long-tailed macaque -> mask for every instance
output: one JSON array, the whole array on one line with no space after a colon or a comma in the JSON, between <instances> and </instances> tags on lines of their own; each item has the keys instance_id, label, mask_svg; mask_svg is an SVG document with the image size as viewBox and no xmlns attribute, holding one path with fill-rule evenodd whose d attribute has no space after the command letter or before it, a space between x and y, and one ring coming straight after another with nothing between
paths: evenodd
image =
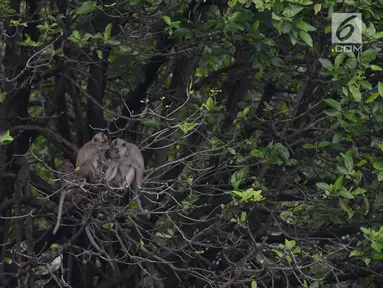
<instances>
[{"instance_id":1,"label":"long-tailed macaque","mask_svg":"<svg viewBox=\"0 0 383 288\"><path fill-rule=\"evenodd\" d=\"M58 169L60 176L64 179L61 181L61 185L60 189L62 190L59 202L57 220L56 219L56 224L52 233L54 235L55 235L60 225L60 223L62 215L63 206L66 194L71 190L70 183L66 182L68 181L73 182L76 178L74 175L74 167L71 162L67 159L65 159L60 165Z\"/></svg>"},{"instance_id":2,"label":"long-tailed macaque","mask_svg":"<svg viewBox=\"0 0 383 288\"><path fill-rule=\"evenodd\" d=\"M122 139L118 138L111 142L110 148L107 152L111 158L109 166L105 173L104 177L111 186L116 186L121 189L128 188L134 183L135 189L132 189L133 195L136 200L137 207L141 213L145 214L149 217L148 211L143 209L138 194L139 191L142 185L144 172L144 160L139 148L132 143L127 142Z\"/></svg>"},{"instance_id":3,"label":"long-tailed macaque","mask_svg":"<svg viewBox=\"0 0 383 288\"><path fill-rule=\"evenodd\" d=\"M108 163L105 158L105 151L108 149L109 143L107 136L101 132L93 137L91 141L87 142L79 151L76 161L76 165L79 169L79 176L85 178L91 182L94 182L96 178L101 176L102 166L107 165Z\"/></svg>"}]
</instances>

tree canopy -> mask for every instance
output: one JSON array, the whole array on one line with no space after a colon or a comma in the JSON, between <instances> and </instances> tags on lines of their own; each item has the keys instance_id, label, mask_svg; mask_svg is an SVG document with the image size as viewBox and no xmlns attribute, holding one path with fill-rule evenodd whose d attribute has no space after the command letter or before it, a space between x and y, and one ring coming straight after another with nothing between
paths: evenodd
<instances>
[{"instance_id":1,"label":"tree canopy","mask_svg":"<svg viewBox=\"0 0 383 288\"><path fill-rule=\"evenodd\" d=\"M134 0L118 1L40 0L14 1L0 0L0 164L0 287L8 287L280 287L381 287L383 280L383 131L383 0L197 0L179 1ZM111 189L101 178L91 184L59 169L67 159L75 166L78 150L98 132L104 132L110 140L120 138L138 145L145 159L145 180L139 195L144 207L150 211L150 219L136 211L136 198ZM57 218L59 197L67 191L60 226L56 234L52 234ZM343 40L357 32L361 32L362 42L345 45L334 43L334 37ZM360 13L339 22L335 13Z\"/></svg>"}]
</instances>

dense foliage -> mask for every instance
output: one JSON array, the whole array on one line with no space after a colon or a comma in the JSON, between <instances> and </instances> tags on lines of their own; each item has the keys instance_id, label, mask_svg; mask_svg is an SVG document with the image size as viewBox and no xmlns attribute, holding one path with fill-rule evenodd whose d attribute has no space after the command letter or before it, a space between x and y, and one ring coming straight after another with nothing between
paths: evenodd
<instances>
[{"instance_id":1,"label":"dense foliage","mask_svg":"<svg viewBox=\"0 0 383 288\"><path fill-rule=\"evenodd\" d=\"M110 0L106 1L46 0L0 1L1 58L0 85L0 240L0 287L323 287L379 287L383 282L383 136L383 54L381 50L383 34L383 0L258 0L202 1ZM79 148L101 130L112 139L119 137L138 144L145 158L145 183L140 195L144 206L152 212L149 220L136 212L134 199L125 202L101 181L92 185L77 181L76 195L66 198L60 230L53 236L63 175L57 171L62 160L69 159L74 165ZM334 12L362 13L363 44L345 52L331 42L332 16Z\"/></svg>"}]
</instances>

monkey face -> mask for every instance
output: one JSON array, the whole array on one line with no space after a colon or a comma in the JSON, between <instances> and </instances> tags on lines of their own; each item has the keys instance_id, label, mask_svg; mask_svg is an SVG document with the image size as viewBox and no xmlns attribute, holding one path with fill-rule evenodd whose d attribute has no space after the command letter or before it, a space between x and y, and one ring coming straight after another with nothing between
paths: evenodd
<instances>
[{"instance_id":1,"label":"monkey face","mask_svg":"<svg viewBox=\"0 0 383 288\"><path fill-rule=\"evenodd\" d=\"M111 144L111 146L108 153L110 156L110 157L114 159L121 158L125 156L127 152L126 142L123 140L118 138L114 140L113 140Z\"/></svg>"},{"instance_id":2,"label":"monkey face","mask_svg":"<svg viewBox=\"0 0 383 288\"><path fill-rule=\"evenodd\" d=\"M65 170L67 171L69 170L73 170L74 168L73 164L67 159L64 159L60 165L59 167L61 167Z\"/></svg>"},{"instance_id":3,"label":"monkey face","mask_svg":"<svg viewBox=\"0 0 383 288\"><path fill-rule=\"evenodd\" d=\"M108 149L109 143L107 136L101 132L99 133L98 133L93 137L92 142L100 150L104 150Z\"/></svg>"}]
</instances>

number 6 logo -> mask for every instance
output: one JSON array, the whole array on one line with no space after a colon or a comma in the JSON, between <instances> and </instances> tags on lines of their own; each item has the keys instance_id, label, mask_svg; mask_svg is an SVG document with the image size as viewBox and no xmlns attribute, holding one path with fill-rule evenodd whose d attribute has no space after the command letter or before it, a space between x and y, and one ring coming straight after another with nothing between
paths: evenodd
<instances>
[{"instance_id":1,"label":"number 6 logo","mask_svg":"<svg viewBox=\"0 0 383 288\"><path fill-rule=\"evenodd\" d=\"M332 43L348 44L349 43L362 43L362 20L361 13L332 13Z\"/></svg>"}]
</instances>

